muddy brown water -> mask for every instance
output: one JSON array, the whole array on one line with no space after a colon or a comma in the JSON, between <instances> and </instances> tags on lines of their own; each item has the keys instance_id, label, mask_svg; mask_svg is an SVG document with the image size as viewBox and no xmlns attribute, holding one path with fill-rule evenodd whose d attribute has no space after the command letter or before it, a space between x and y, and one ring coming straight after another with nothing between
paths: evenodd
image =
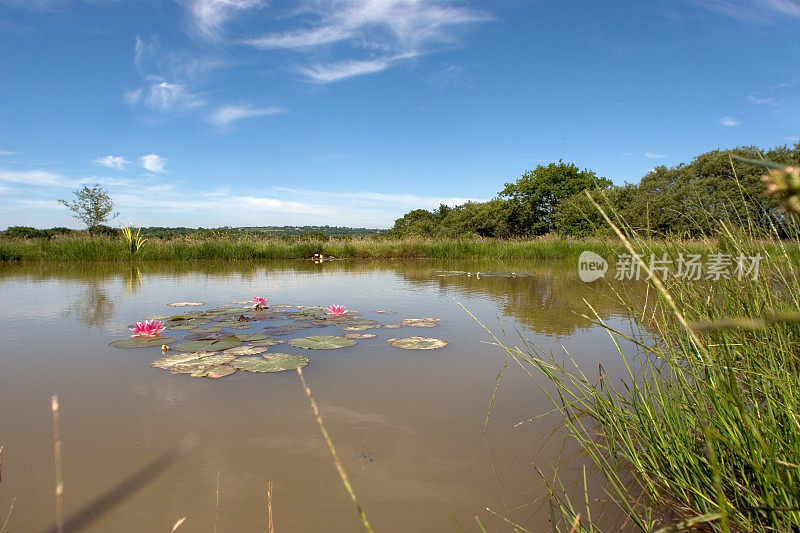
<instances>
[{"instance_id":1,"label":"muddy brown water","mask_svg":"<svg viewBox=\"0 0 800 533\"><path fill-rule=\"evenodd\" d=\"M340 480L295 372L260 374L239 372L216 381L172 374L148 365L161 355L157 348L118 350L107 343L128 336L127 326L150 315L179 313L165 304L178 301L205 301L204 309L264 295L270 304L343 305L383 324L405 318L440 317L439 328L374 329L377 338L359 340L355 346L333 350L305 350L282 345L271 350L305 355L312 361L303 371L360 502L375 531L457 531L453 518L468 531L478 531L475 515L491 531L510 531L510 525L488 511L488 507L532 531L549 530L545 490L534 467L550 473L561 456L566 478L580 479L579 459L566 459L554 415L526 421L551 409L545 393L519 367L509 364L497 393L486 433L481 430L505 353L491 344L491 338L456 302L460 302L493 331L519 346L521 335L558 354L564 346L590 373L600 362L611 375L624 372L606 332L581 315L589 313L587 302L612 326L626 328L625 309L614 296L621 286L602 282L582 283L572 265L449 261L311 263L296 261L267 263L91 265L22 264L0 266L0 443L3 447L0 486L0 526L13 502L8 531L45 531L54 526L54 470L51 395L58 394L62 437L65 516L79 518L81 531L169 531L179 518L187 517L179 531L267 531L266 483L272 482L275 531L357 531L363 528ZM448 347L430 351L398 350L385 339L417 335L446 339ZM142 476L143 469L188 437L198 443L189 453ZM302 331L281 339L317 334L341 335L338 327ZM379 308L396 312L390 315L372 313ZM274 322L255 324L252 333Z\"/></svg>"}]
</instances>

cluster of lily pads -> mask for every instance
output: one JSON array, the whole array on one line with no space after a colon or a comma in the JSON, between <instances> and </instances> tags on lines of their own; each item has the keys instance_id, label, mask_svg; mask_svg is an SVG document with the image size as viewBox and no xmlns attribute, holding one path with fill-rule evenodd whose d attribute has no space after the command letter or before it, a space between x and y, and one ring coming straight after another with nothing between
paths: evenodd
<instances>
[{"instance_id":1,"label":"cluster of lily pads","mask_svg":"<svg viewBox=\"0 0 800 533\"><path fill-rule=\"evenodd\" d=\"M270 347L282 344L304 349L337 349L355 345L358 340L376 338L376 333L363 333L369 329L413 327L418 328L430 328L439 326L440 320L435 318L410 318L387 324L380 324L375 320L364 319L355 311L348 311L342 306L266 305L264 298L256 297L251 301L236 301L234 306L225 306L203 310L194 310L175 315L151 316L131 327L132 337L111 342L110 346L118 348L140 348L161 347L162 353L176 351L152 362L151 366L168 370L172 373L185 373L195 377L219 378L232 374L238 370L263 373L292 370L309 364L308 358L295 354L270 352ZM387 339L388 344L401 349L430 350L447 346L448 342L440 339L415 336ZM316 335L280 340L275 337L290 335L302 330L334 326L342 328L343 335ZM167 305L174 307L203 306L205 302L175 302ZM173 335L180 331L187 331L179 343L176 337L162 334L166 329ZM374 314L386 315L395 313L385 310L372 310ZM229 330L249 330L235 333ZM252 332L260 326L261 332Z\"/></svg>"}]
</instances>

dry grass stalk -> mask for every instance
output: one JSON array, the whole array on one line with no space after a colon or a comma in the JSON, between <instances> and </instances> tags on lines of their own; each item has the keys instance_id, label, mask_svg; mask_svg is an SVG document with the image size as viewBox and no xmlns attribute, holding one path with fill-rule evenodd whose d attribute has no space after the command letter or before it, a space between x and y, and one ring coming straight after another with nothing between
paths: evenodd
<instances>
[{"instance_id":1,"label":"dry grass stalk","mask_svg":"<svg viewBox=\"0 0 800 533\"><path fill-rule=\"evenodd\" d=\"M310 389L305 382L302 369L298 367L297 371L306 394L310 402L313 411L324 438L328 446L341 479L349 495L355 506L367 533L374 533L363 510L358 502L343 465L323 423L320 412Z\"/></svg>"},{"instance_id":2,"label":"dry grass stalk","mask_svg":"<svg viewBox=\"0 0 800 533\"><path fill-rule=\"evenodd\" d=\"M274 533L273 513L272 508L272 483L268 481L267 492L268 516L268 521L269 533Z\"/></svg>"},{"instance_id":3,"label":"dry grass stalk","mask_svg":"<svg viewBox=\"0 0 800 533\"><path fill-rule=\"evenodd\" d=\"M59 404L57 395L53 395L51 399L51 408L53 415L54 447L55 478L56 484L55 488L56 510L56 526L58 533L63 533L64 527L63 500L63 494L64 490L61 451L62 447L59 424Z\"/></svg>"},{"instance_id":4,"label":"dry grass stalk","mask_svg":"<svg viewBox=\"0 0 800 533\"><path fill-rule=\"evenodd\" d=\"M173 533L184 523L187 518L186 516L179 518L173 526L171 531Z\"/></svg>"}]
</instances>

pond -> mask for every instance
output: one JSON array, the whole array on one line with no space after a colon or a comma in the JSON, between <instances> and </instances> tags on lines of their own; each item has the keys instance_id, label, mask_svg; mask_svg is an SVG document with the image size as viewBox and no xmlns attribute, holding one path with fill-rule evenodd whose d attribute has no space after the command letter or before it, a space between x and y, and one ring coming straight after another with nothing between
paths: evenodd
<instances>
[{"instance_id":1,"label":"pond","mask_svg":"<svg viewBox=\"0 0 800 533\"><path fill-rule=\"evenodd\" d=\"M343 487L295 371L262 374L240 371L220 379L195 378L149 366L162 355L158 347L119 350L108 343L129 336L128 326L149 316L210 309L263 295L270 305L323 306L340 303L366 319L388 324L409 318L440 318L436 328L375 328L363 331L377 335L340 349L309 350L283 343L268 350L301 355L310 359L303 372L357 495L375 531L455 531L454 518L468 531L478 531L474 516L496 531L510 528L486 507L535 532L548 529L546 493L535 467L551 473L563 450L554 415L529 420L551 409L546 393L512 362L505 372L493 405L486 433L482 432L490 400L506 356L459 303L498 335L519 346L521 335L558 354L563 347L591 373L601 364L609 375L624 371L606 332L586 317L590 304L604 320L619 328L627 327L626 309L616 300L617 284L580 282L572 265L452 261L294 262L202 264L29 264L0 266L0 443L3 447L0 486L0 525L13 501L10 531L48 530L55 523L52 394L59 395L65 516L82 520L78 529L88 531L167 531L184 515L184 531L267 531L267 483L273 483L272 504L276 531L358 531L360 520ZM389 345L387 339L412 336L435 337L450 343L436 350L402 350ZM340 326L296 330L277 339L345 334ZM287 320L253 322L250 329L229 331L254 333ZM194 444L187 453L164 456L188 438ZM206 302L203 306L177 309L166 304L187 301ZM166 330L179 341L189 332ZM578 480L578 462L566 466Z\"/></svg>"}]
</instances>

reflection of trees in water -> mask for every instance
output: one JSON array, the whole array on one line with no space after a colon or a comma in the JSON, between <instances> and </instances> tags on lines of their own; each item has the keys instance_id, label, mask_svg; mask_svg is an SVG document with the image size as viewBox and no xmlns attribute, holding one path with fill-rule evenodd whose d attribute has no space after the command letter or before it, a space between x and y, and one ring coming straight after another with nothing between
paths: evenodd
<instances>
[{"instance_id":1,"label":"reflection of trees in water","mask_svg":"<svg viewBox=\"0 0 800 533\"><path fill-rule=\"evenodd\" d=\"M100 280L89 280L84 291L82 291L81 297L76 301L73 307L79 318L86 326L93 327L99 327L103 326L112 318L115 306L113 301L109 297L104 289Z\"/></svg>"},{"instance_id":2,"label":"reflection of trees in water","mask_svg":"<svg viewBox=\"0 0 800 533\"><path fill-rule=\"evenodd\" d=\"M631 284L624 285L614 280L600 280L590 284L580 281L576 273L568 270L574 265L556 263L549 268L539 265L532 269L503 273L483 273L477 276L473 270L470 276L466 273L444 272L427 269L411 268L400 272L409 282L421 284L435 283L441 290L449 289L473 296L488 297L495 302L504 314L515 318L538 333L565 336L592 325L593 308L603 320L616 315L627 315L627 308L620 296L635 302L641 298L641 288Z\"/></svg>"},{"instance_id":3,"label":"reflection of trees in water","mask_svg":"<svg viewBox=\"0 0 800 533\"><path fill-rule=\"evenodd\" d=\"M185 262L159 262L130 264L110 263L33 263L0 265L0 278L19 277L38 279L71 279L84 281L87 285L84 297L74 306L86 325L102 325L113 313L113 303L102 290L103 283L120 278L129 294L138 291L145 275L176 277L203 275L219 279L237 276L247 280L266 273L288 270L303 273L341 273L357 274L381 271L396 274L411 283L491 299L505 315L512 317L538 333L556 335L569 335L576 330L589 327L593 323L582 315L594 315L589 305L604 319L628 312L618 293L640 310L644 284L624 283L609 279L586 284L578 279L574 261L533 262L529 261L449 260L362 260L328 261L318 264L306 260L234 262L225 261ZM478 278L474 272L485 272Z\"/></svg>"}]
</instances>

